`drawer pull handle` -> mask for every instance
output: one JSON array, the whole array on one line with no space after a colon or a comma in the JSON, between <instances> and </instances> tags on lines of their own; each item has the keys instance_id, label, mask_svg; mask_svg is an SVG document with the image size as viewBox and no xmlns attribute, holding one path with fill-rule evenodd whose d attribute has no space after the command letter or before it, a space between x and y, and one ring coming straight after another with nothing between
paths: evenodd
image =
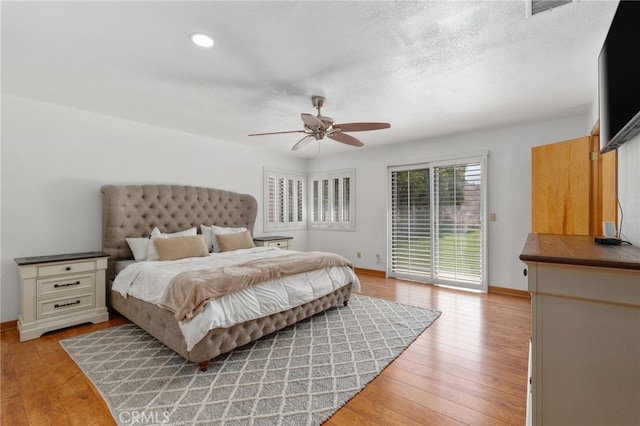
<instances>
[{"instance_id":1,"label":"drawer pull handle","mask_svg":"<svg viewBox=\"0 0 640 426\"><path fill-rule=\"evenodd\" d=\"M68 265L65 269L66 271L70 271L71 269L70 265L69 267Z\"/></svg>"},{"instance_id":2,"label":"drawer pull handle","mask_svg":"<svg viewBox=\"0 0 640 426\"><path fill-rule=\"evenodd\" d=\"M76 302L72 302L61 304L56 304L55 303L54 308L59 308L79 304L82 302L79 300L74 301Z\"/></svg>"},{"instance_id":3,"label":"drawer pull handle","mask_svg":"<svg viewBox=\"0 0 640 426\"><path fill-rule=\"evenodd\" d=\"M58 288L72 286L81 284L80 283L80 281L78 281L71 283L60 284L56 284L55 283L54 288Z\"/></svg>"}]
</instances>

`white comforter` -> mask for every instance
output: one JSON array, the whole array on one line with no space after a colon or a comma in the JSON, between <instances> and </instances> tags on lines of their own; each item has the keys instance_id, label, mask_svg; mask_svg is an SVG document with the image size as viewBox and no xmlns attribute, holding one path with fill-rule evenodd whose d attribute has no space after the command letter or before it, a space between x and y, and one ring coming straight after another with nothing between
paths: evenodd
<instances>
[{"instance_id":1,"label":"white comforter","mask_svg":"<svg viewBox=\"0 0 640 426\"><path fill-rule=\"evenodd\" d=\"M255 319L298 306L328 294L352 281L355 291L360 291L359 279L350 267L331 267L268 281L257 286L209 302L201 313L189 321L178 322L189 351L213 328L227 328L235 324ZM160 301L171 279L177 274L184 271L238 264L255 259L287 255L293 252L269 247L254 248L221 253L211 253L208 257L191 258L169 261L148 261L136 262L127 266L116 276L112 288L125 297L129 295L156 304Z\"/></svg>"}]
</instances>

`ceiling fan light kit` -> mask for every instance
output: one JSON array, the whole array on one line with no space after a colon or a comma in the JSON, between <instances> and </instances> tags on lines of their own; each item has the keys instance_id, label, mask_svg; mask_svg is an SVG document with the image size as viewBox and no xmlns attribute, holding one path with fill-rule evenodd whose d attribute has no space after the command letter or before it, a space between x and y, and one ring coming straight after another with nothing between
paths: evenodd
<instances>
[{"instance_id":1,"label":"ceiling fan light kit","mask_svg":"<svg viewBox=\"0 0 640 426\"><path fill-rule=\"evenodd\" d=\"M317 111L317 115L302 113L301 117L304 126L304 130L299 130L276 132L249 134L249 136L256 136L280 134L291 133L306 133L303 138L293 145L292 150L298 150L313 140L323 140L325 136L338 142L349 145L359 147L365 145L360 140L343 132L368 131L390 128L390 123L370 122L361 122L336 124L333 118L321 115L321 111L326 102L326 98L315 95L311 97L312 104Z\"/></svg>"}]
</instances>

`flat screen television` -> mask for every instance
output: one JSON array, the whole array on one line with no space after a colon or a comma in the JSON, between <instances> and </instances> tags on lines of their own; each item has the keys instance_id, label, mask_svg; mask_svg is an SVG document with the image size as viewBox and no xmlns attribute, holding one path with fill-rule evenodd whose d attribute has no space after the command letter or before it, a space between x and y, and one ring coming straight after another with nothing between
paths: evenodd
<instances>
[{"instance_id":1,"label":"flat screen television","mask_svg":"<svg viewBox=\"0 0 640 426\"><path fill-rule=\"evenodd\" d=\"M640 133L640 64L640 18L640 1L620 1L613 19L598 60L598 81L600 137L600 147L602 153L615 149L635 136Z\"/></svg>"}]
</instances>

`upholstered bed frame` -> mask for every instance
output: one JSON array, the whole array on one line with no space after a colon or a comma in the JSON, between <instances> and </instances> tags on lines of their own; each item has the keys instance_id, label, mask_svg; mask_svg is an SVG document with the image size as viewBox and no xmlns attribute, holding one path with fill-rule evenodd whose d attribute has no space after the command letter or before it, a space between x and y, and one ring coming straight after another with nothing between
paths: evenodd
<instances>
[{"instance_id":1,"label":"upholstered bed frame","mask_svg":"<svg viewBox=\"0 0 640 426\"><path fill-rule=\"evenodd\" d=\"M153 228L157 226L161 232L175 232L203 224L230 227L246 227L252 234L257 213L257 200L251 195L209 188L173 185L105 185L101 188L102 194L102 251L109 255L107 280L110 284L115 275L115 265L117 261L134 258L124 238L148 236ZM211 330L192 350L188 351L177 322L172 313L153 304L131 297L124 298L108 284L107 297L110 306L188 360L198 363L201 370L206 370L212 358L334 306L348 303L353 285L349 284L328 295L289 310L222 329Z\"/></svg>"}]
</instances>

